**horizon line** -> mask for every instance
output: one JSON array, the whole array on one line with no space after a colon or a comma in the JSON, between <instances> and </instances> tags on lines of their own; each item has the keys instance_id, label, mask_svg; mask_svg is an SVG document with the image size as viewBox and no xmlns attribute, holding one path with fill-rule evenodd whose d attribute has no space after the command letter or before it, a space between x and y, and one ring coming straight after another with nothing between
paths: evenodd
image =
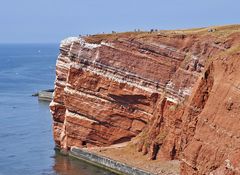
<instances>
[{"instance_id":1,"label":"horizon line","mask_svg":"<svg viewBox=\"0 0 240 175\"><path fill-rule=\"evenodd\" d=\"M60 44L60 42L0 42L0 44Z\"/></svg>"}]
</instances>

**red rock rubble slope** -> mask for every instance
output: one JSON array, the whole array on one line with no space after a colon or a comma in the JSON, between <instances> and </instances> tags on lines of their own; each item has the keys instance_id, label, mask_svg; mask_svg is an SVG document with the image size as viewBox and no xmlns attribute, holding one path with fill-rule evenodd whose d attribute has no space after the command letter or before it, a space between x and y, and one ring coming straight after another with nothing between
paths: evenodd
<instances>
[{"instance_id":1,"label":"red rock rubble slope","mask_svg":"<svg viewBox=\"0 0 240 175\"><path fill-rule=\"evenodd\" d=\"M150 159L172 160L177 159L181 161L181 173L185 175L190 174L240 174L240 63L240 25L220 27L173 31L160 31L151 33L143 32L134 32L69 38L61 42L60 53L56 66L56 76L54 98L50 106L53 117L54 138L57 146L67 150L72 146L84 147L107 146L132 140L136 145L136 150L148 154Z\"/></svg>"}]
</instances>

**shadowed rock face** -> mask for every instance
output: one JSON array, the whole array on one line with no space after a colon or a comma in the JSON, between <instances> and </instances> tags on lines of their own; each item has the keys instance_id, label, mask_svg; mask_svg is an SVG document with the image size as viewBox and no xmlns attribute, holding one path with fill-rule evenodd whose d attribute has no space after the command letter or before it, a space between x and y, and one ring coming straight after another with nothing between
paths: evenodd
<instances>
[{"instance_id":1,"label":"shadowed rock face","mask_svg":"<svg viewBox=\"0 0 240 175\"><path fill-rule=\"evenodd\" d=\"M56 76L54 98L50 106L53 117L54 138L56 145L63 149L68 149L72 146L84 147L107 146L132 140L137 146L137 150L149 155L149 159L160 159L167 160L178 159L182 161L181 174L196 174L213 173L239 174L240 145L239 102L240 69L239 54L239 26L229 26L227 27L220 27L213 33L209 33L207 29L180 31L165 31L157 33L126 33L107 35L100 35L78 38L68 38L61 43L60 52L56 66Z\"/></svg>"}]
</instances>

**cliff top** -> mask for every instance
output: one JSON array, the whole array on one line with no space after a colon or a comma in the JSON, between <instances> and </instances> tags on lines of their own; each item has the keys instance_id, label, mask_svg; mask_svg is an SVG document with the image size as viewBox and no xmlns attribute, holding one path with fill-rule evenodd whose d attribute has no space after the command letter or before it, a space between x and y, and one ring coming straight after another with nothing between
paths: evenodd
<instances>
[{"instance_id":1,"label":"cliff top","mask_svg":"<svg viewBox=\"0 0 240 175\"><path fill-rule=\"evenodd\" d=\"M163 36L168 37L174 37L180 36L182 37L191 35L192 36L202 36L200 37L207 36L225 38L232 34L236 33L240 34L240 25L227 25L225 26L215 26L200 28L185 29L175 30L164 30L150 31L128 32L124 32L108 34L98 34L94 35L86 36L83 38L89 43L99 43L100 45L101 41L103 41L107 40L108 41L112 41L116 40L120 38L134 38L138 39L142 38L146 38L149 40L150 38L154 38Z\"/></svg>"}]
</instances>

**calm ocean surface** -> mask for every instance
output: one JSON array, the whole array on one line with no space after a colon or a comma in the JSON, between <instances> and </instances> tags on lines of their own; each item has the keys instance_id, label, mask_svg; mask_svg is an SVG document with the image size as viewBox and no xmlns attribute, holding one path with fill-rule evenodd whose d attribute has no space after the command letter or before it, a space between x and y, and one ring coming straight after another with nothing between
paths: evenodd
<instances>
[{"instance_id":1,"label":"calm ocean surface","mask_svg":"<svg viewBox=\"0 0 240 175\"><path fill-rule=\"evenodd\" d=\"M54 151L54 145L51 126L52 122L48 106L48 103L38 101L36 97L30 96L34 93L40 90L53 88L53 85L55 77L55 64L58 53L59 46L54 44L0 44L0 125L0 175L100 175L105 174L107 175L114 174L85 163L78 160L60 155Z\"/></svg>"}]
</instances>

